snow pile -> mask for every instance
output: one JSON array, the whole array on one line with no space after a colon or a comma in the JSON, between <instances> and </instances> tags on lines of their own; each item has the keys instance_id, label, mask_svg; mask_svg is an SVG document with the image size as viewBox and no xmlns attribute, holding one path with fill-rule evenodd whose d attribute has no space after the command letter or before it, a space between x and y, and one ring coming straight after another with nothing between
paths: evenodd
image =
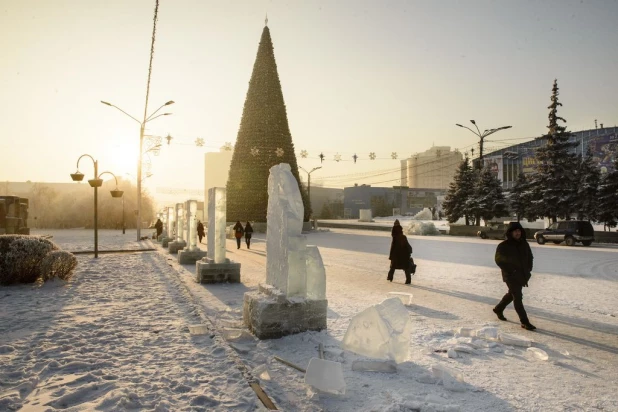
<instances>
[{"instance_id":1,"label":"snow pile","mask_svg":"<svg viewBox=\"0 0 618 412\"><path fill-rule=\"evenodd\" d=\"M433 215L430 209L428 208L424 208L423 210L416 214L413 218L415 220L431 220L433 219Z\"/></svg>"},{"instance_id":2,"label":"snow pile","mask_svg":"<svg viewBox=\"0 0 618 412\"><path fill-rule=\"evenodd\" d=\"M410 235L431 236L440 235L439 231L432 222L424 222L420 221L416 222L412 221L406 229L406 233Z\"/></svg>"}]
</instances>

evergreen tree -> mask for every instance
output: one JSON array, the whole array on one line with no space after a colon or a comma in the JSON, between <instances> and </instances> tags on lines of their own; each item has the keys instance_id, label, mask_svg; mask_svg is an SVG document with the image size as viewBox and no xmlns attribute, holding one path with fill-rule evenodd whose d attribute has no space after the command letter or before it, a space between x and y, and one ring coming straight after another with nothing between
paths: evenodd
<instances>
[{"instance_id":1,"label":"evergreen tree","mask_svg":"<svg viewBox=\"0 0 618 412\"><path fill-rule=\"evenodd\" d=\"M473 195L474 191L475 175L470 165L467 155L457 169L453 182L450 183L448 191L443 204L444 213L449 223L454 223L464 216L466 225L469 225L469 219L472 215L470 209L469 202Z\"/></svg>"},{"instance_id":2,"label":"evergreen tree","mask_svg":"<svg viewBox=\"0 0 618 412\"><path fill-rule=\"evenodd\" d=\"M269 29L266 25L263 30L244 106L243 113L231 163L227 188L227 221L233 220L266 222L268 199L268 180L270 167L282 163L288 163L294 176L298 182L304 206L304 221L308 220L311 213L310 203L306 192L300 184L297 162L288 123L287 114L280 83Z\"/></svg>"},{"instance_id":3,"label":"evergreen tree","mask_svg":"<svg viewBox=\"0 0 618 412\"><path fill-rule=\"evenodd\" d=\"M538 196L533 201L536 215L549 217L553 223L559 216L570 220L570 215L576 207L577 187L576 173L577 169L576 157L571 151L578 143L568 141L571 133L566 131L566 127L558 123L567 121L558 115L558 107L563 105L558 101L559 90L556 79L553 84L549 116L548 134L544 136L547 142L546 146L537 149L536 155L539 165L533 179L533 184L538 191Z\"/></svg>"},{"instance_id":4,"label":"evergreen tree","mask_svg":"<svg viewBox=\"0 0 618 412\"><path fill-rule=\"evenodd\" d=\"M325 202L322 207L321 213L320 214L320 218L323 219L332 219L333 217L332 211L328 202Z\"/></svg>"},{"instance_id":5,"label":"evergreen tree","mask_svg":"<svg viewBox=\"0 0 618 412\"><path fill-rule=\"evenodd\" d=\"M577 202L578 220L586 219L590 221L596 219L598 208L598 194L600 179L600 173L599 169L593 160L592 153L589 146L586 155L580 162L579 171L579 182L577 196Z\"/></svg>"},{"instance_id":6,"label":"evergreen tree","mask_svg":"<svg viewBox=\"0 0 618 412\"><path fill-rule=\"evenodd\" d=\"M618 156L614 162L614 170L604 175L601 180L598 193L598 221L604 222L609 227L615 227L618 223Z\"/></svg>"},{"instance_id":7,"label":"evergreen tree","mask_svg":"<svg viewBox=\"0 0 618 412\"><path fill-rule=\"evenodd\" d=\"M517 215L517 221L519 221L523 218L530 218L532 209L531 207L532 195L530 183L524 173L519 173L516 181L511 191L510 198L511 210Z\"/></svg>"},{"instance_id":8,"label":"evergreen tree","mask_svg":"<svg viewBox=\"0 0 618 412\"><path fill-rule=\"evenodd\" d=\"M481 171L478 179L475 185L474 194L470 202L472 213L486 222L495 217L505 216L508 212L505 198L500 180L496 178L488 167L484 167ZM481 222L479 221L477 225Z\"/></svg>"}]
</instances>

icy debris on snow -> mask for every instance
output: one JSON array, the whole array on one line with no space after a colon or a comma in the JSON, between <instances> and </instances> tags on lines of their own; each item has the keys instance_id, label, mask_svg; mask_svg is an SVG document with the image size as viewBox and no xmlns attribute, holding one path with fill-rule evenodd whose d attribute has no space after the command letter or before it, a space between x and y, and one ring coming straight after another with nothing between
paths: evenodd
<instances>
[{"instance_id":1,"label":"icy debris on snow","mask_svg":"<svg viewBox=\"0 0 618 412\"><path fill-rule=\"evenodd\" d=\"M318 390L323 392L335 394L344 394L346 387L341 363L315 358L311 358L306 371L304 382Z\"/></svg>"},{"instance_id":2,"label":"icy debris on snow","mask_svg":"<svg viewBox=\"0 0 618 412\"><path fill-rule=\"evenodd\" d=\"M207 325L201 324L196 324L194 325L188 325L189 331L191 335L203 335L208 333L208 329Z\"/></svg>"},{"instance_id":3,"label":"icy debris on snow","mask_svg":"<svg viewBox=\"0 0 618 412\"><path fill-rule=\"evenodd\" d=\"M543 361L547 361L549 358L548 354L543 350L539 348L534 347L530 347L527 349L527 353L531 354L531 356L535 359Z\"/></svg>"},{"instance_id":4,"label":"icy debris on snow","mask_svg":"<svg viewBox=\"0 0 618 412\"><path fill-rule=\"evenodd\" d=\"M399 363L408 359L410 335L412 327L407 310L398 298L385 299L382 303L370 307L358 314L351 320L342 342L342 348L371 358L382 359L390 359Z\"/></svg>"},{"instance_id":5,"label":"icy debris on snow","mask_svg":"<svg viewBox=\"0 0 618 412\"><path fill-rule=\"evenodd\" d=\"M475 336L475 329L468 327L460 327L454 330L454 332L456 337L471 337Z\"/></svg>"},{"instance_id":6,"label":"icy debris on snow","mask_svg":"<svg viewBox=\"0 0 618 412\"><path fill-rule=\"evenodd\" d=\"M457 392L461 392L466 391L464 376L461 372L447 367L442 365L435 364L431 366L431 372L433 377L442 381L443 386L447 389L453 391Z\"/></svg>"},{"instance_id":7,"label":"icy debris on snow","mask_svg":"<svg viewBox=\"0 0 618 412\"><path fill-rule=\"evenodd\" d=\"M413 295L409 293L399 292L388 292L387 298L396 298L400 299L403 304L407 306L412 304L412 301Z\"/></svg>"},{"instance_id":8,"label":"icy debris on snow","mask_svg":"<svg viewBox=\"0 0 618 412\"><path fill-rule=\"evenodd\" d=\"M396 363L392 361L374 360L358 360L352 362L352 371L371 372L394 373L398 372Z\"/></svg>"},{"instance_id":9,"label":"icy debris on snow","mask_svg":"<svg viewBox=\"0 0 618 412\"><path fill-rule=\"evenodd\" d=\"M228 341L249 340L253 340L253 336L249 332L244 329L228 328L222 330L223 337Z\"/></svg>"},{"instance_id":10,"label":"icy debris on snow","mask_svg":"<svg viewBox=\"0 0 618 412\"><path fill-rule=\"evenodd\" d=\"M458 352L468 353L469 354L478 355L479 353L478 351L469 346L465 345L455 345L452 349Z\"/></svg>"},{"instance_id":11,"label":"icy debris on snow","mask_svg":"<svg viewBox=\"0 0 618 412\"><path fill-rule=\"evenodd\" d=\"M447 350L447 356L450 358L457 358L458 356L457 351L455 349L451 348Z\"/></svg>"},{"instance_id":12,"label":"icy debris on snow","mask_svg":"<svg viewBox=\"0 0 618 412\"><path fill-rule=\"evenodd\" d=\"M412 219L417 220L432 220L433 217L432 214L431 210L429 208L425 208L412 217Z\"/></svg>"},{"instance_id":13,"label":"icy debris on snow","mask_svg":"<svg viewBox=\"0 0 618 412\"><path fill-rule=\"evenodd\" d=\"M491 340L497 340L498 338L498 328L494 327L482 327L484 328L477 329L476 332L475 336L482 339Z\"/></svg>"},{"instance_id":14,"label":"icy debris on snow","mask_svg":"<svg viewBox=\"0 0 618 412\"><path fill-rule=\"evenodd\" d=\"M521 356L522 354L522 352L518 350L510 349L508 349L504 351L504 354L508 356Z\"/></svg>"},{"instance_id":15,"label":"icy debris on snow","mask_svg":"<svg viewBox=\"0 0 618 412\"><path fill-rule=\"evenodd\" d=\"M473 347L479 349L486 348L490 347L490 343L494 343L493 344L495 347L495 342L488 342L484 340L478 339L474 340L469 344Z\"/></svg>"},{"instance_id":16,"label":"icy debris on snow","mask_svg":"<svg viewBox=\"0 0 618 412\"><path fill-rule=\"evenodd\" d=\"M566 350L561 350L559 353L564 356L567 357L571 356L570 355L570 353Z\"/></svg>"},{"instance_id":17,"label":"icy debris on snow","mask_svg":"<svg viewBox=\"0 0 618 412\"><path fill-rule=\"evenodd\" d=\"M532 341L528 338L520 335L505 333L499 333L499 339L503 344L508 345L525 347L529 347L532 345Z\"/></svg>"},{"instance_id":18,"label":"icy debris on snow","mask_svg":"<svg viewBox=\"0 0 618 412\"><path fill-rule=\"evenodd\" d=\"M270 372L266 364L261 364L254 368L252 372L253 376L258 378L260 380L266 381L270 381L271 377Z\"/></svg>"}]
</instances>

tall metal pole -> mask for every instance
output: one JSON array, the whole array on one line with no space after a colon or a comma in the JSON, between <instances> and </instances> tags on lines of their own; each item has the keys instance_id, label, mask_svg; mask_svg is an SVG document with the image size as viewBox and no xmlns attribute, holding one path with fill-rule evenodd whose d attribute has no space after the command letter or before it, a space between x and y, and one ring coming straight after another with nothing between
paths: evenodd
<instances>
[{"instance_id":1,"label":"tall metal pole","mask_svg":"<svg viewBox=\"0 0 618 412\"><path fill-rule=\"evenodd\" d=\"M98 259L98 188L96 185L94 188L94 257ZM94 178L97 179L98 177L98 161L94 160Z\"/></svg>"},{"instance_id":2,"label":"tall metal pole","mask_svg":"<svg viewBox=\"0 0 618 412\"><path fill-rule=\"evenodd\" d=\"M125 234L125 227L126 229L125 222L125 212L124 201L124 197L123 195L122 202L122 233Z\"/></svg>"},{"instance_id":3,"label":"tall metal pole","mask_svg":"<svg viewBox=\"0 0 618 412\"><path fill-rule=\"evenodd\" d=\"M311 204L310 189L310 177L311 173L308 173L308 190L309 204Z\"/></svg>"}]
</instances>

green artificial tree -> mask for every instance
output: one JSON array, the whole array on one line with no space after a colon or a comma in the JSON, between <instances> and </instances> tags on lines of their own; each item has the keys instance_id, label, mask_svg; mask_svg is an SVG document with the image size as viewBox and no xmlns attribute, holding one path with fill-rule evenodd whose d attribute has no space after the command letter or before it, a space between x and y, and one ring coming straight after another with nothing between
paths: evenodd
<instances>
[{"instance_id":1,"label":"green artificial tree","mask_svg":"<svg viewBox=\"0 0 618 412\"><path fill-rule=\"evenodd\" d=\"M559 121L566 124L566 120L558 115L558 107L563 105L558 101L559 90L556 79L553 84L549 116L548 134L544 136L547 142L545 146L536 150L536 157L538 162L537 171L534 176L532 184L538 191L540 195L533 200L534 214L550 218L553 223L559 217L569 219L572 212L576 209L577 187L577 159L571 150L578 144L569 140L571 133L567 131L565 126L560 125Z\"/></svg>"},{"instance_id":2,"label":"green artificial tree","mask_svg":"<svg viewBox=\"0 0 618 412\"><path fill-rule=\"evenodd\" d=\"M227 188L227 221L248 221L266 222L268 199L268 185L269 171L272 166L282 163L289 164L292 172L298 183L304 207L304 220L308 222L311 211L309 200L306 192L300 183L298 167L288 123L286 110L276 64L269 28L265 26L263 30L244 106L243 113L231 163Z\"/></svg>"}]
</instances>

